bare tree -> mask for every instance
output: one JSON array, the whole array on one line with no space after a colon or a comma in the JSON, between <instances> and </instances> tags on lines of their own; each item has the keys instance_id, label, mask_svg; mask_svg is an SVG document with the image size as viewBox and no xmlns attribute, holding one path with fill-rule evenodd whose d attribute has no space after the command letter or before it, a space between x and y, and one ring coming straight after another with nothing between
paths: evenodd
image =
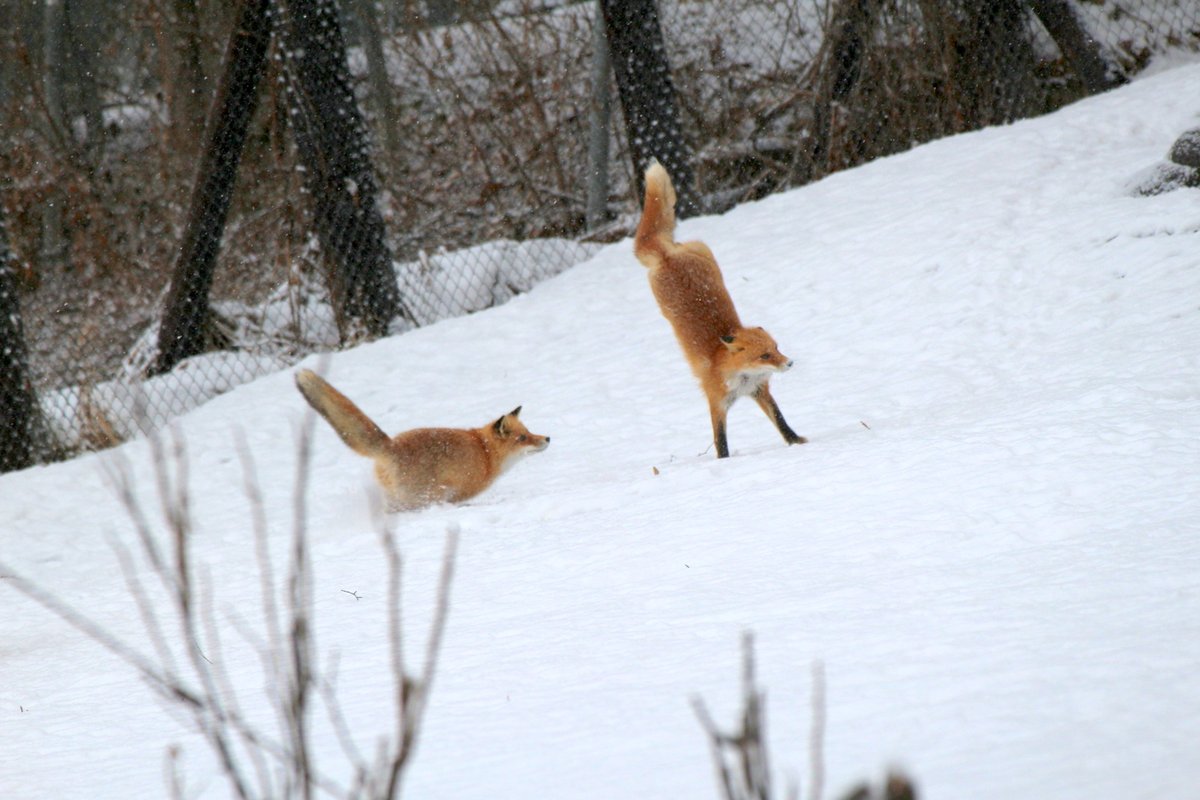
<instances>
[{"instance_id":1,"label":"bare tree","mask_svg":"<svg viewBox=\"0 0 1200 800\"><path fill-rule=\"evenodd\" d=\"M730 733L724 733L716 725L702 700L696 696L692 701L695 712L708 737L720 789L724 800L772 800L772 784L765 730L765 693L757 687L752 635L748 633L743 636L742 705L740 728Z\"/></svg>"},{"instance_id":2,"label":"bare tree","mask_svg":"<svg viewBox=\"0 0 1200 800\"><path fill-rule=\"evenodd\" d=\"M32 384L21 318L16 273L16 261L9 247L4 208L0 203L0 472L22 469L32 464L35 452L35 434L40 422L39 408Z\"/></svg>"},{"instance_id":3,"label":"bare tree","mask_svg":"<svg viewBox=\"0 0 1200 800\"><path fill-rule=\"evenodd\" d=\"M397 317L413 320L401 301L377 201L377 183L371 163L365 125L352 92L344 38L336 4L331 0L278 0L284 9L282 25L288 76L287 104L304 170L304 179L313 207L315 222L329 270L330 290L343 340L353 340L363 333L374 336L387 334L390 323Z\"/></svg>"},{"instance_id":4,"label":"bare tree","mask_svg":"<svg viewBox=\"0 0 1200 800\"><path fill-rule=\"evenodd\" d=\"M1089 93L1096 93L1113 88L1127 81L1117 65L1106 58L1100 45L1090 33L1075 12L1069 0L1028 0L1029 5L1048 32Z\"/></svg>"},{"instance_id":5,"label":"bare tree","mask_svg":"<svg viewBox=\"0 0 1200 800\"><path fill-rule=\"evenodd\" d=\"M207 143L198 168L187 221L161 318L157 357L151 369L152 374L169 372L179 361L207 350L211 321L208 297L248 128L256 106L270 37L269 0L240 0L239 10L225 57L223 72L213 107L213 118L207 134Z\"/></svg>"},{"instance_id":6,"label":"bare tree","mask_svg":"<svg viewBox=\"0 0 1200 800\"><path fill-rule=\"evenodd\" d=\"M599 0L609 44L610 55L624 114L628 143L640 198L643 188L643 171L652 159L660 161L671 176L677 195L677 214L681 218L699 213L700 205L695 193L691 149L684 135L658 12L656 0Z\"/></svg>"},{"instance_id":7,"label":"bare tree","mask_svg":"<svg viewBox=\"0 0 1200 800\"><path fill-rule=\"evenodd\" d=\"M47 139L57 145L61 154L69 154L71 147L66 96L67 49L68 45L66 6L65 0L46 0L43 7L42 31L43 59L43 94L45 101L45 120ZM39 256L41 263L51 267L64 267L69 257L69 246L65 229L64 205L65 193L52 186L42 207L41 246Z\"/></svg>"},{"instance_id":8,"label":"bare tree","mask_svg":"<svg viewBox=\"0 0 1200 800\"><path fill-rule=\"evenodd\" d=\"M841 0L833 5L825 41L819 87L814 96L813 127L810 142L810 156L814 177L829 170L830 137L832 120L837 107L844 103L861 75L863 62L871 35L874 30L879 10L879 0Z\"/></svg>"},{"instance_id":9,"label":"bare tree","mask_svg":"<svg viewBox=\"0 0 1200 800\"><path fill-rule=\"evenodd\" d=\"M1011 122L1028 114L1035 105L1035 59L1027 28L1027 8L1021 0L956 0L965 19L954 41L946 44L956 52L954 74L968 119L975 127Z\"/></svg>"},{"instance_id":10,"label":"bare tree","mask_svg":"<svg viewBox=\"0 0 1200 800\"><path fill-rule=\"evenodd\" d=\"M708 738L721 798L725 800L774 800L765 721L765 692L758 687L752 633L743 635L742 698L739 726L730 732L720 731L700 697L692 698L693 708ZM812 716L809 741L810 773L808 800L821 800L824 789L824 732L826 721L825 677L824 666L818 661L812 665ZM918 800L913 782L899 771L891 770L879 786L864 781L856 785L840 800ZM785 796L789 800L800 800L800 788L794 783L789 786Z\"/></svg>"},{"instance_id":11,"label":"bare tree","mask_svg":"<svg viewBox=\"0 0 1200 800\"><path fill-rule=\"evenodd\" d=\"M366 58L371 102L374 107L377 129L382 130L384 163L388 165L387 174L392 173L391 165L395 164L399 156L401 145L396 113L392 99L392 86L388 75L383 43L383 35L379 20L384 16L378 0L351 0L351 8L358 23L357 28Z\"/></svg>"},{"instance_id":12,"label":"bare tree","mask_svg":"<svg viewBox=\"0 0 1200 800\"><path fill-rule=\"evenodd\" d=\"M99 76L100 64L98 56L103 43L103 12L108 5L99 5L93 0L62 0L65 11L66 50L68 71L66 81L74 97L69 106L73 112L76 107L85 122L82 146L85 166L93 173L98 166L105 139Z\"/></svg>"},{"instance_id":13,"label":"bare tree","mask_svg":"<svg viewBox=\"0 0 1200 800\"><path fill-rule=\"evenodd\" d=\"M178 58L172 60L173 74L169 77L168 96L173 136L180 145L203 135L209 93L207 89L200 38L200 15L196 0L173 0L171 8L173 12L173 49Z\"/></svg>"},{"instance_id":14,"label":"bare tree","mask_svg":"<svg viewBox=\"0 0 1200 800\"><path fill-rule=\"evenodd\" d=\"M605 32L603 16L598 9L593 22L592 37L593 48L588 132L589 130L586 223L589 231L594 231L606 221L608 216L609 168L609 146L611 111L611 63L607 36Z\"/></svg>"},{"instance_id":15,"label":"bare tree","mask_svg":"<svg viewBox=\"0 0 1200 800\"><path fill-rule=\"evenodd\" d=\"M422 15L424 23L429 27L435 27L449 25L459 20L461 0L423 0L424 11Z\"/></svg>"}]
</instances>

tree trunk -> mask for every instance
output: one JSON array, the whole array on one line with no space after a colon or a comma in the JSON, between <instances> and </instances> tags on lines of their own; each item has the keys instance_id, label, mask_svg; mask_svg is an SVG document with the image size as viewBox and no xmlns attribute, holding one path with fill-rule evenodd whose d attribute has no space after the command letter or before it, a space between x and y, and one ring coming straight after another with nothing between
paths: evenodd
<instances>
[{"instance_id":1,"label":"tree trunk","mask_svg":"<svg viewBox=\"0 0 1200 800\"><path fill-rule=\"evenodd\" d=\"M378 7L376 0L353 0L353 6L367 63L370 94L377 119L377 129L382 129L384 161L389 167L384 174L391 174L390 166L397 163L400 151L400 140L396 116L392 102L392 86L387 72L385 55L382 44L383 36L379 21L382 15L382 9Z\"/></svg>"},{"instance_id":2,"label":"tree trunk","mask_svg":"<svg viewBox=\"0 0 1200 800\"><path fill-rule=\"evenodd\" d=\"M0 205L0 472L22 469L31 465L34 461L36 432L40 429L40 411L32 385L20 313L15 260L9 248L3 207Z\"/></svg>"},{"instance_id":3,"label":"tree trunk","mask_svg":"<svg viewBox=\"0 0 1200 800\"><path fill-rule=\"evenodd\" d=\"M1101 46L1089 33L1067 0L1028 0L1029 5L1047 31L1057 44L1064 57L1074 70L1089 93L1094 94L1113 88L1128 81L1118 67L1105 58Z\"/></svg>"},{"instance_id":4,"label":"tree trunk","mask_svg":"<svg viewBox=\"0 0 1200 800\"><path fill-rule=\"evenodd\" d=\"M589 116L589 138L588 155L589 163L587 193L586 224L589 231L594 231L606 222L608 217L607 205L609 190L609 146L611 111L611 66L603 15L597 10L593 24L593 47L591 85L591 102Z\"/></svg>"},{"instance_id":5,"label":"tree trunk","mask_svg":"<svg viewBox=\"0 0 1200 800\"><path fill-rule=\"evenodd\" d=\"M172 94L171 123L180 142L195 141L203 136L208 99L200 41L200 18L196 0L173 0L176 33L173 39L176 52L175 73L171 79L174 85Z\"/></svg>"},{"instance_id":6,"label":"tree trunk","mask_svg":"<svg viewBox=\"0 0 1200 800\"><path fill-rule=\"evenodd\" d=\"M343 341L358 338L360 324L372 337L385 335L393 319L403 314L406 319L412 319L401 302L381 215L376 203L377 184L370 160L364 122L352 92L342 29L333 0L280 0L286 11L283 22L288 80L287 104L301 158L305 165L304 177L330 276L330 289Z\"/></svg>"},{"instance_id":7,"label":"tree trunk","mask_svg":"<svg viewBox=\"0 0 1200 800\"><path fill-rule=\"evenodd\" d=\"M825 52L818 93L815 98L813 113L813 130L810 141L811 179L829 171L830 141L833 115L837 105L845 101L860 77L863 59L878 13L879 0L841 0L833 10L826 39Z\"/></svg>"},{"instance_id":8,"label":"tree trunk","mask_svg":"<svg viewBox=\"0 0 1200 800\"><path fill-rule=\"evenodd\" d=\"M150 374L166 373L183 359L204 351L210 322L208 299L227 214L250 121L256 107L270 34L269 0L242 0L225 58L224 70L213 107L213 119L195 181L188 218L162 316L157 356Z\"/></svg>"},{"instance_id":9,"label":"tree trunk","mask_svg":"<svg viewBox=\"0 0 1200 800\"><path fill-rule=\"evenodd\" d=\"M105 134L102 115L102 102L99 89L97 57L102 47L103 29L100 20L103 9L86 0L63 0L65 6L68 65L67 81L73 90L73 95L86 124L83 145L87 166L94 172L101 158ZM68 107L74 110L74 105L68 102Z\"/></svg>"},{"instance_id":10,"label":"tree trunk","mask_svg":"<svg viewBox=\"0 0 1200 800\"><path fill-rule=\"evenodd\" d=\"M72 143L66 109L66 93L65 82L67 55L67 26L65 0L45 0L43 11L43 85L47 116L45 123L48 130L48 140L58 144L58 160L65 162L70 159ZM65 194L52 185L42 206L41 225L41 237L39 259L42 265L55 268L65 266L69 250L64 224L63 206L65 202Z\"/></svg>"},{"instance_id":11,"label":"tree trunk","mask_svg":"<svg viewBox=\"0 0 1200 800\"><path fill-rule=\"evenodd\" d=\"M459 0L424 0L425 10L423 16L423 20L426 27L431 28L453 24L459 20Z\"/></svg>"},{"instance_id":12,"label":"tree trunk","mask_svg":"<svg viewBox=\"0 0 1200 800\"><path fill-rule=\"evenodd\" d=\"M969 113L968 118L974 127L1011 122L1027 116L1035 106L1034 56L1028 35L1026 9L1021 0L959 0L967 19L963 38L959 43L957 73Z\"/></svg>"},{"instance_id":13,"label":"tree trunk","mask_svg":"<svg viewBox=\"0 0 1200 800\"><path fill-rule=\"evenodd\" d=\"M677 213L680 218L693 215L701 209L695 194L690 149L684 137L655 0L599 0L608 37L610 55L624 114L628 140L640 198L643 191L643 172L652 158L661 162L671 176L677 195Z\"/></svg>"}]
</instances>

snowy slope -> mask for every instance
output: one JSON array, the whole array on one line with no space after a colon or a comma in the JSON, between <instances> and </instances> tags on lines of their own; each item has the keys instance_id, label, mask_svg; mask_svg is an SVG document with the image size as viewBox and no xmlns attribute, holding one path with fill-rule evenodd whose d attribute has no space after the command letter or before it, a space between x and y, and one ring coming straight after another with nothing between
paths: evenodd
<instances>
[{"instance_id":1,"label":"snowy slope","mask_svg":"<svg viewBox=\"0 0 1200 800\"><path fill-rule=\"evenodd\" d=\"M426 728L405 790L410 798L715 798L706 744L687 701L700 693L723 725L734 722L741 631L754 630L778 772L806 780L810 663L821 659L827 675L826 796L896 763L907 768L927 798L1187 798L1200 786L1200 493L1200 192L1133 197L1129 183L1200 119L1200 66L1181 66L1040 119L944 140L730 212L681 224L681 238L703 237L715 250L744 321L768 327L798 366L772 384L790 424L812 443L789 449L750 402L730 415L731 459L715 460L705 406L626 241L504 306L336 355L328 377L387 428L481 424L520 403L527 426L554 439L473 503L393 517L406 557L406 617L421 642L447 527L462 530L451 615ZM183 747L188 796L227 796L207 752L124 666L9 588L0 589L0 797L164 797L164 749ZM234 432L242 431L255 462L277 555L287 540L302 402L285 372L232 391L183 418L199 551L244 709L264 716L260 663L240 631L256 630L260 595ZM145 648L137 615L114 558L113 540L132 546L131 523L102 476L119 459L138 477L147 514L158 517L147 444L134 442L115 452L0 477L0 559ZM348 724L364 750L388 727L383 561L365 498L370 468L319 425L306 515L314 542L318 650L336 667ZM334 734L319 724L323 769L345 779Z\"/></svg>"}]
</instances>

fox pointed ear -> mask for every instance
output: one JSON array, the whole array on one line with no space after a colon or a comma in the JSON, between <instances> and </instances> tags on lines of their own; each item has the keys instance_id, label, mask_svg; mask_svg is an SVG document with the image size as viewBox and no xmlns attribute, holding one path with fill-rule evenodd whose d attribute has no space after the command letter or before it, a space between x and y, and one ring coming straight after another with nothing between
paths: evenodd
<instances>
[{"instance_id":1,"label":"fox pointed ear","mask_svg":"<svg viewBox=\"0 0 1200 800\"><path fill-rule=\"evenodd\" d=\"M731 335L724 335L719 338L728 350L735 350L735 336Z\"/></svg>"},{"instance_id":2,"label":"fox pointed ear","mask_svg":"<svg viewBox=\"0 0 1200 800\"><path fill-rule=\"evenodd\" d=\"M509 429L506 420L506 416L499 417L492 425L493 430L497 435L502 437L507 436Z\"/></svg>"},{"instance_id":3,"label":"fox pointed ear","mask_svg":"<svg viewBox=\"0 0 1200 800\"><path fill-rule=\"evenodd\" d=\"M523 407L519 405L514 410L509 413L509 416L518 417Z\"/></svg>"}]
</instances>

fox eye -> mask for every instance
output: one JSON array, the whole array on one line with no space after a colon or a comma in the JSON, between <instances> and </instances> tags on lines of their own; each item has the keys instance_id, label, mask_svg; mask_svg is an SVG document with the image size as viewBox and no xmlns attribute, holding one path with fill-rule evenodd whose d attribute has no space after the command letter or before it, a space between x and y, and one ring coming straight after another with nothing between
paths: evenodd
<instances>
[{"instance_id":1,"label":"fox eye","mask_svg":"<svg viewBox=\"0 0 1200 800\"><path fill-rule=\"evenodd\" d=\"M518 442L522 442L527 440L527 436L524 434L520 434L517 438Z\"/></svg>"},{"instance_id":2,"label":"fox eye","mask_svg":"<svg viewBox=\"0 0 1200 800\"><path fill-rule=\"evenodd\" d=\"M770 360L772 354L768 353L764 353L760 356L760 360L764 360L765 361Z\"/></svg>"}]
</instances>

